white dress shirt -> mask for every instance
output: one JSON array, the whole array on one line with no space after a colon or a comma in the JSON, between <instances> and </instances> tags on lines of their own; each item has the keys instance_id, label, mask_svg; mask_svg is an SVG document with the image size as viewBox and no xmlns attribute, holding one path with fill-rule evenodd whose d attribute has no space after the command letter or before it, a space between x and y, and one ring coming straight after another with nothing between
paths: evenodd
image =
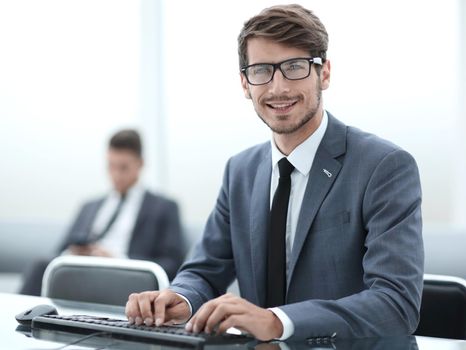
<instances>
[{"instance_id":1,"label":"white dress shirt","mask_svg":"<svg viewBox=\"0 0 466 350\"><path fill-rule=\"evenodd\" d=\"M127 258L127 254L131 237L141 206L145 191L141 185L135 183L127 192L125 200L115 221L102 239L97 242L100 246L111 253L114 257L123 258ZM98 212L92 226L91 234L98 234L104 230L115 211L121 199L121 194L113 189L107 197Z\"/></svg>"},{"instance_id":2,"label":"white dress shirt","mask_svg":"<svg viewBox=\"0 0 466 350\"><path fill-rule=\"evenodd\" d=\"M309 174L318 148L327 128L328 120L328 116L326 111L324 111L322 120L320 125L315 132L299 145L288 155L287 159L295 168L291 175L291 186L288 209L285 241L286 239L286 274L288 280L289 278L289 262L291 257L291 253L295 237L297 224L305 191L309 178ZM271 142L272 156L272 169L270 195L270 205L272 205L273 197L278 185L279 175L278 163L285 155L280 152L272 138ZM294 332L294 325L287 315L277 307L269 308L279 318L283 325L283 334L280 340L284 340L290 337Z\"/></svg>"},{"instance_id":3,"label":"white dress shirt","mask_svg":"<svg viewBox=\"0 0 466 350\"><path fill-rule=\"evenodd\" d=\"M124 202L116 219L103 238L96 242L114 257L119 258L127 258L129 244L145 193L145 189L139 184L134 184L128 191ZM121 197L120 193L112 189L100 207L98 211L91 227L90 238L94 235L99 235L106 227L114 213L120 201ZM69 249L65 249L60 255L70 255Z\"/></svg>"}]
</instances>

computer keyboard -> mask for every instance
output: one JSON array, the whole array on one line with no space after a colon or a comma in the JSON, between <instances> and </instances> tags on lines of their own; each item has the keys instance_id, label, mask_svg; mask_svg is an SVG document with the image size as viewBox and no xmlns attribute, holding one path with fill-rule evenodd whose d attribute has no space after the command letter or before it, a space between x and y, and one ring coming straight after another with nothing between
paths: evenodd
<instances>
[{"instance_id":1,"label":"computer keyboard","mask_svg":"<svg viewBox=\"0 0 466 350\"><path fill-rule=\"evenodd\" d=\"M32 321L32 329L49 329L74 333L87 334L98 332L102 332L113 337L137 341L141 341L157 343L187 345L196 347L200 345L242 343L253 340L252 336L225 333L220 335L201 333L197 334L186 332L182 326L144 326L130 325L126 320L84 315L46 315L35 317Z\"/></svg>"}]
</instances>

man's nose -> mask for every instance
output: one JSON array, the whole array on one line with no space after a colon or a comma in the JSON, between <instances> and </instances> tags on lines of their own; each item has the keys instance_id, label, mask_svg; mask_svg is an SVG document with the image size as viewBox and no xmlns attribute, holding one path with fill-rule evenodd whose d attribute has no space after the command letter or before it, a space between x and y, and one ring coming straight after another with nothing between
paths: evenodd
<instances>
[{"instance_id":1,"label":"man's nose","mask_svg":"<svg viewBox=\"0 0 466 350\"><path fill-rule=\"evenodd\" d=\"M281 70L277 68L275 71L271 81L269 83L269 93L272 94L278 94L285 93L290 91L289 85L290 81L284 76Z\"/></svg>"}]
</instances>

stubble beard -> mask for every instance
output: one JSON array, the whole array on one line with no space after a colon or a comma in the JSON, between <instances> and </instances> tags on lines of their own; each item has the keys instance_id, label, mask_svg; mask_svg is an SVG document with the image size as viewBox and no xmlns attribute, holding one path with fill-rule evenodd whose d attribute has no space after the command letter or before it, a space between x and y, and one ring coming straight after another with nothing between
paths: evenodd
<instances>
[{"instance_id":1,"label":"stubble beard","mask_svg":"<svg viewBox=\"0 0 466 350\"><path fill-rule=\"evenodd\" d=\"M316 95L316 102L306 114L301 118L300 118L296 124L279 127L271 125L271 123L267 122L265 118L256 111L256 112L259 117L274 133L279 134L291 134L295 132L300 129L309 122L315 117L319 109L321 103L322 93L322 89L319 80L316 85L317 90ZM279 116L281 115L275 117L280 120L285 120L289 117L287 115ZM299 100L303 100L300 96Z\"/></svg>"}]
</instances>

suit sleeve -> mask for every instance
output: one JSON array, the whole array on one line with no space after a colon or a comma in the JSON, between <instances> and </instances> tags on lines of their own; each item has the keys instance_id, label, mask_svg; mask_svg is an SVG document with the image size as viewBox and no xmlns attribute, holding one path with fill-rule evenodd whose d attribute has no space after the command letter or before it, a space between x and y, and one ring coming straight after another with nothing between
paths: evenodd
<instances>
[{"instance_id":1,"label":"suit sleeve","mask_svg":"<svg viewBox=\"0 0 466 350\"><path fill-rule=\"evenodd\" d=\"M58 247L57 254L61 253L66 249L67 249L70 244L80 238L85 239L89 233L89 223L90 207L93 203L85 203L81 208L78 214L70 227L67 232L63 240Z\"/></svg>"},{"instance_id":2,"label":"suit sleeve","mask_svg":"<svg viewBox=\"0 0 466 350\"><path fill-rule=\"evenodd\" d=\"M291 318L296 330L290 340L330 335L336 333L338 337L361 337L406 335L412 333L418 325L423 279L423 268L424 258L422 238L421 207L421 189L418 171L414 160L406 151L396 150L383 157L371 175L364 191L361 212L366 231L365 252L362 264L364 272L364 285L368 288L360 292L337 300L308 300L279 307Z\"/></svg>"}]
</instances>

